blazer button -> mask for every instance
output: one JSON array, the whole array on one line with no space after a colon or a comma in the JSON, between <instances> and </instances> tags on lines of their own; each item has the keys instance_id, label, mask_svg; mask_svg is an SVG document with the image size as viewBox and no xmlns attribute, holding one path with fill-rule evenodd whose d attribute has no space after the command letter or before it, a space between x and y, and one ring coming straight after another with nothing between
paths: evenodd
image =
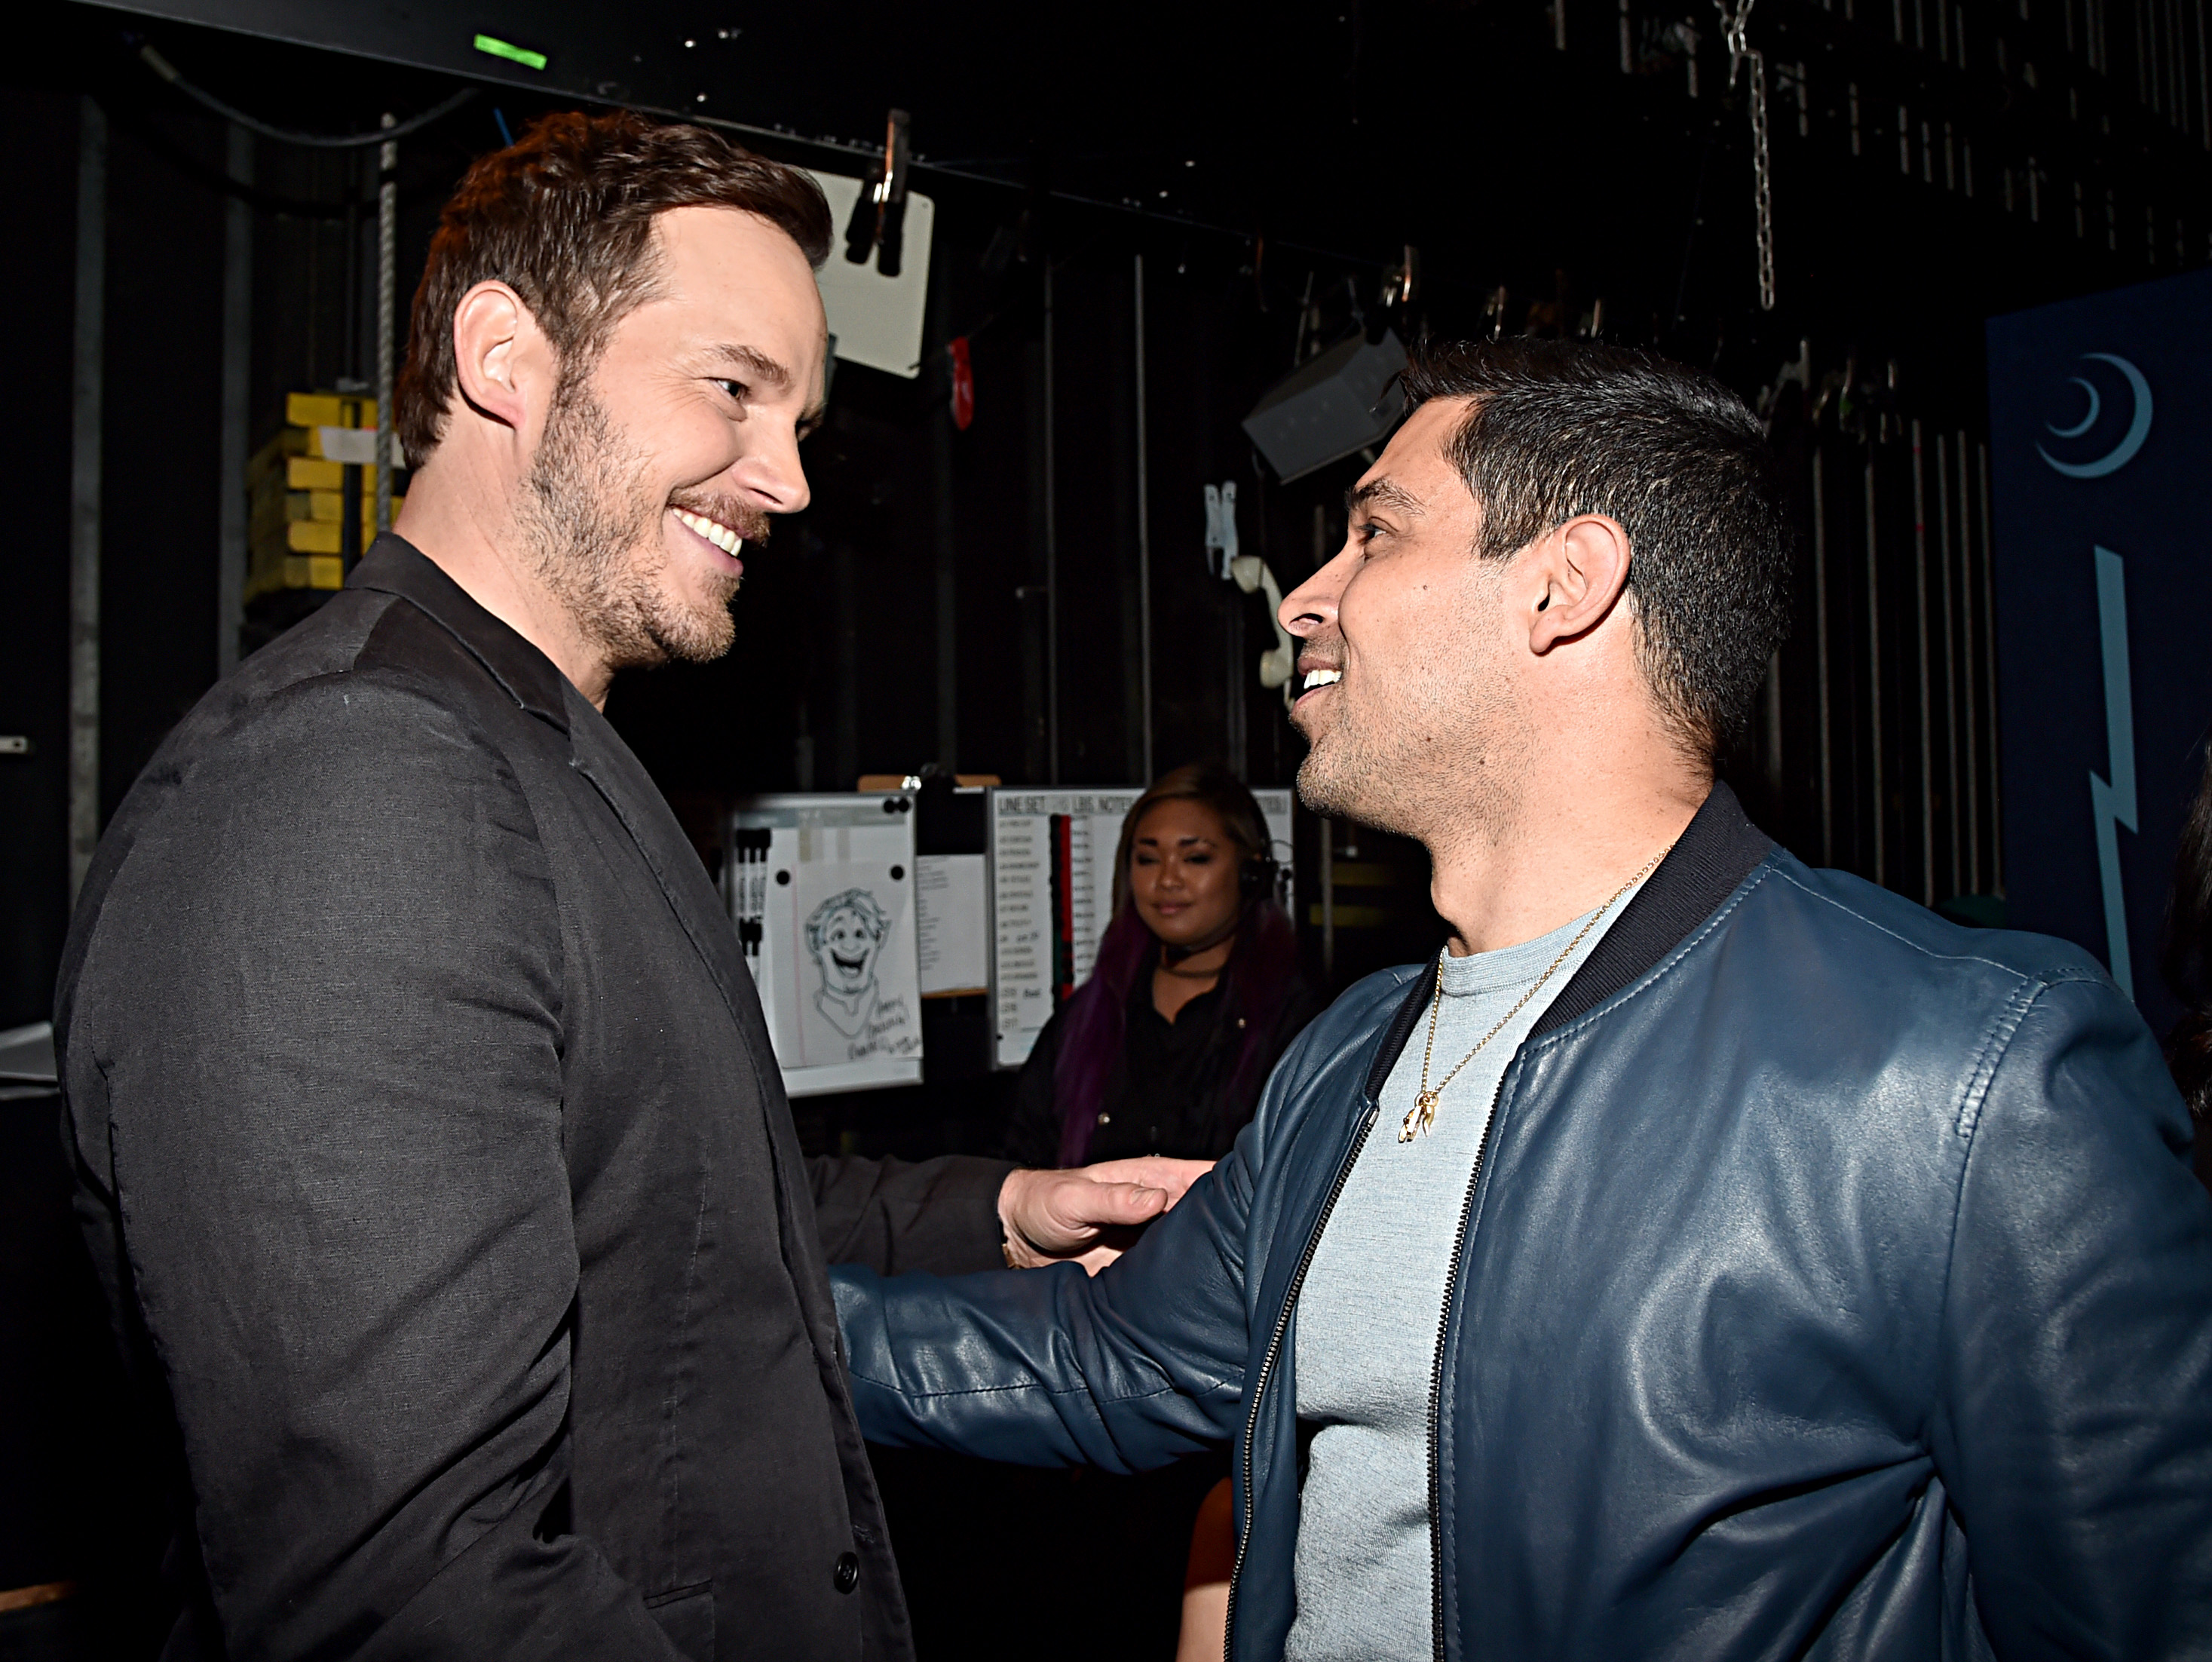
<instances>
[{"instance_id":1,"label":"blazer button","mask_svg":"<svg viewBox=\"0 0 2212 1662\"><path fill-rule=\"evenodd\" d=\"M848 1551L839 1555L835 1568L834 1584L837 1592L842 1594L849 1594L854 1590L860 1578L860 1562L856 1554Z\"/></svg>"},{"instance_id":2,"label":"blazer button","mask_svg":"<svg viewBox=\"0 0 2212 1662\"><path fill-rule=\"evenodd\" d=\"M1111 1121L1110 1112L1100 1112L1097 1117L1097 1123L1101 1125L1109 1124Z\"/></svg>"}]
</instances>

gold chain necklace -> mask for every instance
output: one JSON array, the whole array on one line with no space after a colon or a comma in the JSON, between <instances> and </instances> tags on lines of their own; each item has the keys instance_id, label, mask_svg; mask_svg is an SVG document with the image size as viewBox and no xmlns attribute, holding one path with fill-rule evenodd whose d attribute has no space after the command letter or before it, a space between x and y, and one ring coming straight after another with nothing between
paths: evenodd
<instances>
[{"instance_id":1,"label":"gold chain necklace","mask_svg":"<svg viewBox=\"0 0 2212 1662\"><path fill-rule=\"evenodd\" d=\"M1440 1095L1464 1068L1520 1014L1588 935L1628 891L1651 874L1673 847L1671 843L1612 895L1580 929L1524 995L1432 1088L1428 1082L1443 989L1443 967L1448 947L1440 948L1436 986L1422 1067L1420 1087L1413 1105L1404 1117L1397 1141L1405 1144L1431 1129Z\"/></svg>"}]
</instances>

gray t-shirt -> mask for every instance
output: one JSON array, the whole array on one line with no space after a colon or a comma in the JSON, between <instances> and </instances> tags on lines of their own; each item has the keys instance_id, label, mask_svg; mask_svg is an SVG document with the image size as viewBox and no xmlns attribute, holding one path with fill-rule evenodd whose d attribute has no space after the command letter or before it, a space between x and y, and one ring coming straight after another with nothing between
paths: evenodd
<instances>
[{"instance_id":1,"label":"gray t-shirt","mask_svg":"<svg viewBox=\"0 0 2212 1662\"><path fill-rule=\"evenodd\" d=\"M1376 1662L1380 1659L1426 1659L1433 1653L1427 1431L1433 1367L1455 1232L1498 1088L1517 1047L1629 902L1625 895L1534 995L1443 1090L1431 1129L1406 1144L1397 1135L1419 1090L1428 1022L1418 1024L1383 1087L1379 1117L1333 1211L1299 1298L1294 1324L1297 1415L1320 1428L1311 1440L1295 1556L1296 1614L1285 1647L1288 1662ZM1522 997L1590 919L1588 914L1539 939L1493 952L1445 959L1430 1081L1439 1081Z\"/></svg>"}]
</instances>

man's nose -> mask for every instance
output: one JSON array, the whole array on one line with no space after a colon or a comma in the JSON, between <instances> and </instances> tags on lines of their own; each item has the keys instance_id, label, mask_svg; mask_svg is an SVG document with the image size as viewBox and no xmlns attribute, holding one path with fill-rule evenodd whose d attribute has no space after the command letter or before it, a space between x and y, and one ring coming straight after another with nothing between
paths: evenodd
<instances>
[{"instance_id":1,"label":"man's nose","mask_svg":"<svg viewBox=\"0 0 2212 1662\"><path fill-rule=\"evenodd\" d=\"M805 474L795 432L787 429L764 434L733 466L734 481L741 491L764 512L775 514L796 514L805 508L811 501L811 489Z\"/></svg>"},{"instance_id":2,"label":"man's nose","mask_svg":"<svg viewBox=\"0 0 2212 1662\"><path fill-rule=\"evenodd\" d=\"M1345 548L1282 600L1278 617L1285 630L1303 639L1322 632L1336 623L1340 597L1350 569L1350 562L1357 557L1348 536Z\"/></svg>"}]
</instances>

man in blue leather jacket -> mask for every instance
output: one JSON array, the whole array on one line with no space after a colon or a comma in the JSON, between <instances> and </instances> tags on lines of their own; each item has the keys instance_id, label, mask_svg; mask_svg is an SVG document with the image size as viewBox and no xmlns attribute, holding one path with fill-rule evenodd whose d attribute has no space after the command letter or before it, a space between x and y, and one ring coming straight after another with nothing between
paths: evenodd
<instances>
[{"instance_id":1,"label":"man in blue leather jacket","mask_svg":"<svg viewBox=\"0 0 2212 1662\"><path fill-rule=\"evenodd\" d=\"M1431 850L1447 953L1355 986L1285 1055L1237 1148L1112 1269L941 1278L836 1272L854 1403L869 1437L1023 1462L1140 1469L1229 1440L1239 1539L1229 1621L1232 1659L2212 1657L2212 1205L2188 1171L2189 1121L2142 1020L2093 961L2050 939L1962 929L1856 878L1806 868L1751 825L1711 765L1717 740L1741 721L1781 634L1790 537L1757 422L1713 382L1633 352L1522 341L1430 350L1407 377L1420 404L1355 492L1346 548L1282 606L1303 646L1297 721L1313 744L1298 782L1310 807L1418 837Z\"/></svg>"}]
</instances>

